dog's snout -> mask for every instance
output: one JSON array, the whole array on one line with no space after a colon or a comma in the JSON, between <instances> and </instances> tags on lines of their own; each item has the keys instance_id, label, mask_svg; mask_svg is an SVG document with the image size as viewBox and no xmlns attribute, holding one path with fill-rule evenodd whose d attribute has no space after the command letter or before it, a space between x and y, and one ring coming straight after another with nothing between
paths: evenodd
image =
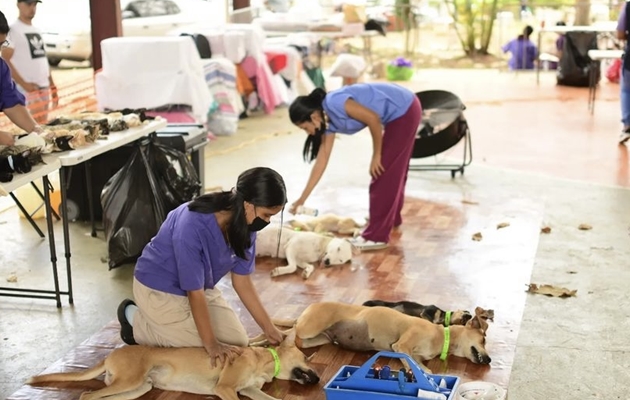
<instances>
[{"instance_id":1,"label":"dog's snout","mask_svg":"<svg viewBox=\"0 0 630 400\"><path fill-rule=\"evenodd\" d=\"M310 369L306 370L297 367L292 370L292 374L295 380L302 384L318 384L320 379L316 372Z\"/></svg>"},{"instance_id":2,"label":"dog's snout","mask_svg":"<svg viewBox=\"0 0 630 400\"><path fill-rule=\"evenodd\" d=\"M326 258L324 261L325 266L330 266L331 264L330 259Z\"/></svg>"},{"instance_id":3,"label":"dog's snout","mask_svg":"<svg viewBox=\"0 0 630 400\"><path fill-rule=\"evenodd\" d=\"M487 355L483 355L485 356L482 356L482 364L490 364L491 362L491 357Z\"/></svg>"}]
</instances>

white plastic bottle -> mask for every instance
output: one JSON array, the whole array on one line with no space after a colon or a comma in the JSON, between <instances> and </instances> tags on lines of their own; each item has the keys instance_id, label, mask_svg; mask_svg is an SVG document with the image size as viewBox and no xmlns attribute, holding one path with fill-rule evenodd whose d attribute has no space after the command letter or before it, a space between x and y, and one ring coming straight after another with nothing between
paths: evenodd
<instances>
[{"instance_id":1,"label":"white plastic bottle","mask_svg":"<svg viewBox=\"0 0 630 400\"><path fill-rule=\"evenodd\" d=\"M312 216L314 217L318 215L318 210L313 208L309 208L304 206L298 206L295 214Z\"/></svg>"},{"instance_id":2,"label":"white plastic bottle","mask_svg":"<svg viewBox=\"0 0 630 400\"><path fill-rule=\"evenodd\" d=\"M427 391L422 389L418 389L418 392L417 397L426 400L447 400L447 396L443 394L438 392Z\"/></svg>"}]
</instances>

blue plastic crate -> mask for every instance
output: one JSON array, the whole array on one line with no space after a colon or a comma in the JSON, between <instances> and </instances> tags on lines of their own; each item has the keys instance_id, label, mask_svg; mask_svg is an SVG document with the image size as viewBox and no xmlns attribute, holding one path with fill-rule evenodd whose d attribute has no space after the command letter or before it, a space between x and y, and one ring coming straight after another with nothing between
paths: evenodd
<instances>
[{"instance_id":1,"label":"blue plastic crate","mask_svg":"<svg viewBox=\"0 0 630 400\"><path fill-rule=\"evenodd\" d=\"M429 374L425 373L412 358L406 354L400 353L383 351L376 354L360 367L343 365L337 373L324 387L327 400L373 400L390 399L394 400L409 399L428 399L428 397L418 397L419 389L430 392L443 394L447 400L455 400L456 390L460 382L460 378L456 376ZM416 382L406 382L403 378L399 379L397 371L392 371L390 379L376 379L372 367L380 357L405 359L413 373ZM438 387L443 379L447 387Z\"/></svg>"}]
</instances>

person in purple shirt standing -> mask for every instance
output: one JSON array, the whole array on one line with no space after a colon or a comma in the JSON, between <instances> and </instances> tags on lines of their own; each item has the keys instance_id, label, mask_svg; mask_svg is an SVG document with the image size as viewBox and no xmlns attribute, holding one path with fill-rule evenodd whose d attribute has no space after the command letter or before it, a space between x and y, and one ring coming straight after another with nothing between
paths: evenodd
<instances>
[{"instance_id":1,"label":"person in purple shirt standing","mask_svg":"<svg viewBox=\"0 0 630 400\"><path fill-rule=\"evenodd\" d=\"M41 133L42 129L33 118L25 106L25 98L23 94L19 92L12 78L10 69L4 60L0 59L0 110L16 125L28 133L33 132ZM4 14L0 11L0 46L6 46L7 42L7 36L9 32L9 26ZM14 135L9 132L0 131L0 146L12 146L14 143Z\"/></svg>"},{"instance_id":2,"label":"person in purple shirt standing","mask_svg":"<svg viewBox=\"0 0 630 400\"><path fill-rule=\"evenodd\" d=\"M534 69L534 63L538 55L538 50L536 46L529 38L533 32L533 28L528 25L523 29L523 33L503 46L502 49L504 53L511 53L511 58L508 63L509 69L512 70L521 70Z\"/></svg>"},{"instance_id":3,"label":"person in purple shirt standing","mask_svg":"<svg viewBox=\"0 0 630 400\"><path fill-rule=\"evenodd\" d=\"M352 240L353 244L361 250L375 250L387 247L392 228L402 224L401 212L404 202L404 196L407 174L418 128L421 121L422 111L419 100L413 92L396 84L388 83L361 83L342 87L327 94L323 89L316 89L307 96L298 96L289 108L289 115L292 123L305 131L308 135L303 150L304 159L308 162L315 160L308 182L299 199L292 204L290 212L295 213L298 207L303 205L321 178L328 164L336 133L353 135L367 127L372 137L373 149L369 172L373 178L370 184L369 223L360 237Z\"/></svg>"},{"instance_id":4,"label":"person in purple shirt standing","mask_svg":"<svg viewBox=\"0 0 630 400\"><path fill-rule=\"evenodd\" d=\"M268 168L260 167L247 170L238 177L236 187L230 191L202 195L170 212L156 235L145 247L135 267L133 286L134 301L125 298L118 308L118 318L121 325L121 337L125 343L167 347L205 347L212 365L233 359L237 355L248 345L248 335L236 314L224 299L216 285L226 274L230 273L232 286L246 308L271 342L278 345L284 337L274 325L262 304L250 276L254 272L256 232L267 226L271 217L282 210L286 203L286 190L284 180L277 172Z\"/></svg>"},{"instance_id":5,"label":"person in purple shirt standing","mask_svg":"<svg viewBox=\"0 0 630 400\"><path fill-rule=\"evenodd\" d=\"M620 83L620 93L621 119L623 127L618 140L619 144L623 144L630 140L630 65L627 56L624 56L622 63ZM626 42L625 47L625 54L628 55L628 47L627 43L629 26L628 21L628 12L627 10L629 2L624 2L619 15L617 26L617 38Z\"/></svg>"}]
</instances>

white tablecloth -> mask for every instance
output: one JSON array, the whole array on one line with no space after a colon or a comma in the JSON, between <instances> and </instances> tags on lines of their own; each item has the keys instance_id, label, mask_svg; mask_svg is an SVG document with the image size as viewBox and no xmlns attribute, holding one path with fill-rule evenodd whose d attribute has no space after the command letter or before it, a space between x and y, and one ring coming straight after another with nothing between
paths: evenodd
<instances>
[{"instance_id":1,"label":"white tablecloth","mask_svg":"<svg viewBox=\"0 0 630 400\"><path fill-rule=\"evenodd\" d=\"M103 62L103 68L95 77L96 95L99 109L146 108L154 108L172 104L183 104L191 106L193 115L198 122L205 124L208 112L213 100L205 82L203 64L195 45L191 37L121 37L105 39L101 43Z\"/></svg>"}]
</instances>

